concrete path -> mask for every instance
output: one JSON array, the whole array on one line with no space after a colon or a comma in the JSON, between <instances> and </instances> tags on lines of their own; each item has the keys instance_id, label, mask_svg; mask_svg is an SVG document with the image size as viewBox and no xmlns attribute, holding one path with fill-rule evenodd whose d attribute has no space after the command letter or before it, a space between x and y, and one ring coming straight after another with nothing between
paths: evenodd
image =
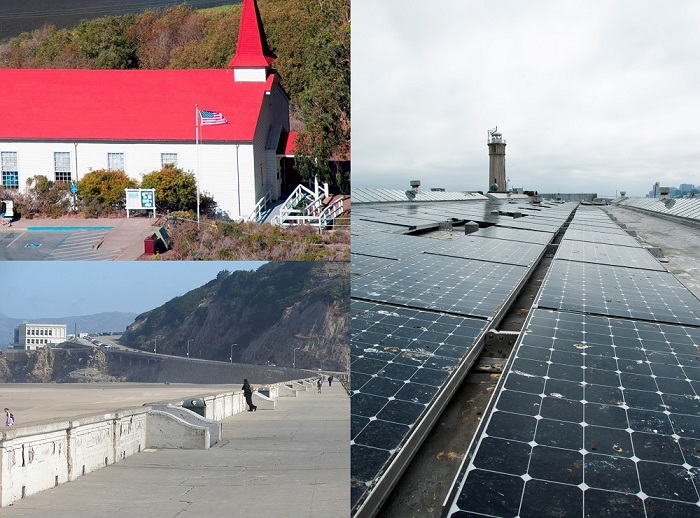
<instances>
[{"instance_id":1,"label":"concrete path","mask_svg":"<svg viewBox=\"0 0 700 518\"><path fill-rule=\"evenodd\" d=\"M152 233L153 218L135 217L131 218L108 218L88 219L70 218L48 219L21 219L13 223L11 228L2 227L0 234L0 260L137 260L144 252L144 239Z\"/></svg>"},{"instance_id":2,"label":"concrete path","mask_svg":"<svg viewBox=\"0 0 700 518\"><path fill-rule=\"evenodd\" d=\"M148 450L71 482L26 498L0 510L0 516L17 517L87 518L121 516L157 518L208 517L345 518L350 516L350 455L349 440L350 398L338 382L329 389L326 382L321 395L313 391L299 392L296 398L279 398L277 410L261 410L236 415L223 421L223 441L208 450Z\"/></svg>"},{"instance_id":3,"label":"concrete path","mask_svg":"<svg viewBox=\"0 0 700 518\"><path fill-rule=\"evenodd\" d=\"M696 297L700 298L700 228L681 224L676 222L620 206L611 205L604 208L607 212L618 218L618 222L626 225L627 229L636 231L639 238L653 246L661 248L668 262L661 264L692 292Z\"/></svg>"}]
</instances>

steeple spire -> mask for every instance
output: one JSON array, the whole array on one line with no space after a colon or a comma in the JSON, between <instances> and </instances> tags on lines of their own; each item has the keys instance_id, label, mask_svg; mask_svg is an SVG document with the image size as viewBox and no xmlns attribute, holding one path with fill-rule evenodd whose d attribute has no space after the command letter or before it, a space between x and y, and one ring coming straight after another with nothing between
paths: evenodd
<instances>
[{"instance_id":1,"label":"steeple spire","mask_svg":"<svg viewBox=\"0 0 700 518\"><path fill-rule=\"evenodd\" d=\"M236 52L229 65L234 68L262 68L266 69L275 61L276 57L269 47L266 38L263 26L257 4L256 0L243 0L242 10Z\"/></svg>"}]
</instances>

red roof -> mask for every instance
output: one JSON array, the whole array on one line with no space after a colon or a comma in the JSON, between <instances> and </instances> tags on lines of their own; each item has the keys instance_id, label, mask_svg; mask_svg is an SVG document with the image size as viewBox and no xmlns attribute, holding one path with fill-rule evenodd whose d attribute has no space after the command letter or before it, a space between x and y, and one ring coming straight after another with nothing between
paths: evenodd
<instances>
[{"instance_id":1,"label":"red roof","mask_svg":"<svg viewBox=\"0 0 700 518\"><path fill-rule=\"evenodd\" d=\"M283 131L280 138L276 152L278 154L292 156L290 155L295 155L295 151L296 139L298 132L289 132Z\"/></svg>"},{"instance_id":2,"label":"red roof","mask_svg":"<svg viewBox=\"0 0 700 518\"><path fill-rule=\"evenodd\" d=\"M266 67L272 64L276 58L275 54L269 48L264 31L259 11L255 0L244 0L243 2L239 32L235 55L228 66L234 67Z\"/></svg>"},{"instance_id":3,"label":"red roof","mask_svg":"<svg viewBox=\"0 0 700 518\"><path fill-rule=\"evenodd\" d=\"M195 104L201 109L221 112L231 123L223 125L204 126L201 137L205 141L252 141L265 93L271 90L275 77L272 73L265 82L234 82L232 70L213 69L197 70L124 70L0 69L0 82L3 86L0 98L0 140L136 140L193 141L195 137Z\"/></svg>"}]
</instances>

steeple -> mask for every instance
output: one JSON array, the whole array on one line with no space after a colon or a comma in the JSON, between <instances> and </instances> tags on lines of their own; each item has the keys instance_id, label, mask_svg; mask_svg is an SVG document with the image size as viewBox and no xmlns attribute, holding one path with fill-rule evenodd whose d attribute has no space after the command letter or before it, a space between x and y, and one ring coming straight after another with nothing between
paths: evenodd
<instances>
[{"instance_id":1,"label":"steeple","mask_svg":"<svg viewBox=\"0 0 700 518\"><path fill-rule=\"evenodd\" d=\"M234 81L266 81L268 68L277 58L268 45L259 11L255 0L243 0L236 52L229 66L234 68Z\"/></svg>"}]
</instances>

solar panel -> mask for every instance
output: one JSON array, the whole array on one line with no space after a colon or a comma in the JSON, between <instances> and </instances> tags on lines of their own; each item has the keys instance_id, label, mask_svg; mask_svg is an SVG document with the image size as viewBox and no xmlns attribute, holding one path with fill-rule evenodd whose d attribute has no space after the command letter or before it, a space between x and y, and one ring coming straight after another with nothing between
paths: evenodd
<instances>
[{"instance_id":1,"label":"solar panel","mask_svg":"<svg viewBox=\"0 0 700 518\"><path fill-rule=\"evenodd\" d=\"M478 236L512 241L538 243L543 244L548 244L552 239L554 232L546 232L515 228L508 228L496 226L481 228L472 235Z\"/></svg>"},{"instance_id":2,"label":"solar panel","mask_svg":"<svg viewBox=\"0 0 700 518\"><path fill-rule=\"evenodd\" d=\"M629 247L598 243L593 243L578 241L564 240L558 247L555 259L567 260L620 266L661 271L667 271L646 249L639 247Z\"/></svg>"},{"instance_id":3,"label":"solar panel","mask_svg":"<svg viewBox=\"0 0 700 518\"><path fill-rule=\"evenodd\" d=\"M429 309L480 317L490 317L500 308L512 293L528 271L526 267L427 254L421 254L390 265L383 269L355 279L352 286L352 297L418 308Z\"/></svg>"},{"instance_id":4,"label":"solar panel","mask_svg":"<svg viewBox=\"0 0 700 518\"><path fill-rule=\"evenodd\" d=\"M696 485L700 459L700 358L700 328L627 320L538 309L531 312L526 331L518 343L480 433L470 449L445 508L445 516L697 516L700 511Z\"/></svg>"},{"instance_id":5,"label":"solar panel","mask_svg":"<svg viewBox=\"0 0 700 518\"><path fill-rule=\"evenodd\" d=\"M400 234L392 234L383 232L353 237L352 242L352 252L361 254L390 259L400 259L412 256L418 254L435 246L435 240L422 237Z\"/></svg>"},{"instance_id":6,"label":"solar panel","mask_svg":"<svg viewBox=\"0 0 700 518\"><path fill-rule=\"evenodd\" d=\"M356 276L360 276L378 270L395 262L394 260L357 254L352 253L351 256L351 275Z\"/></svg>"},{"instance_id":7,"label":"solar panel","mask_svg":"<svg viewBox=\"0 0 700 518\"><path fill-rule=\"evenodd\" d=\"M476 319L355 300L351 305L351 329L352 336L351 359L352 383L351 408L352 502L353 508L359 506L375 486L392 460L397 456L417 423L469 352L487 324L485 320Z\"/></svg>"},{"instance_id":8,"label":"solar panel","mask_svg":"<svg viewBox=\"0 0 700 518\"><path fill-rule=\"evenodd\" d=\"M584 223L570 222L568 229L581 230L595 232L601 232L604 230L605 233L624 235L629 235L626 231L614 223L610 225L604 226L594 223Z\"/></svg>"},{"instance_id":9,"label":"solar panel","mask_svg":"<svg viewBox=\"0 0 700 518\"><path fill-rule=\"evenodd\" d=\"M542 244L491 239L487 238L469 235L449 242L438 242L429 248L431 254L468 258L514 265L529 266L541 257L545 248Z\"/></svg>"},{"instance_id":10,"label":"solar panel","mask_svg":"<svg viewBox=\"0 0 700 518\"><path fill-rule=\"evenodd\" d=\"M568 227L563 239L568 240L582 241L589 242L609 244L621 246L640 247L641 245L639 241L627 233L604 233L599 230L586 230Z\"/></svg>"},{"instance_id":11,"label":"solar panel","mask_svg":"<svg viewBox=\"0 0 700 518\"><path fill-rule=\"evenodd\" d=\"M536 306L554 309L564 309L597 314L691 325L700 325L700 301L691 294L673 275L667 272L645 270L560 260L554 260L546 277L540 294L536 302Z\"/></svg>"},{"instance_id":12,"label":"solar panel","mask_svg":"<svg viewBox=\"0 0 700 518\"><path fill-rule=\"evenodd\" d=\"M398 230L396 226L379 222L362 220L354 215L351 218L351 235L362 235L376 232L389 231L389 232Z\"/></svg>"},{"instance_id":13,"label":"solar panel","mask_svg":"<svg viewBox=\"0 0 700 518\"><path fill-rule=\"evenodd\" d=\"M540 220L534 220L530 218L518 218L510 220L503 218L497 224L502 227L525 229L546 232L556 232L562 224L559 223L550 223Z\"/></svg>"}]
</instances>

